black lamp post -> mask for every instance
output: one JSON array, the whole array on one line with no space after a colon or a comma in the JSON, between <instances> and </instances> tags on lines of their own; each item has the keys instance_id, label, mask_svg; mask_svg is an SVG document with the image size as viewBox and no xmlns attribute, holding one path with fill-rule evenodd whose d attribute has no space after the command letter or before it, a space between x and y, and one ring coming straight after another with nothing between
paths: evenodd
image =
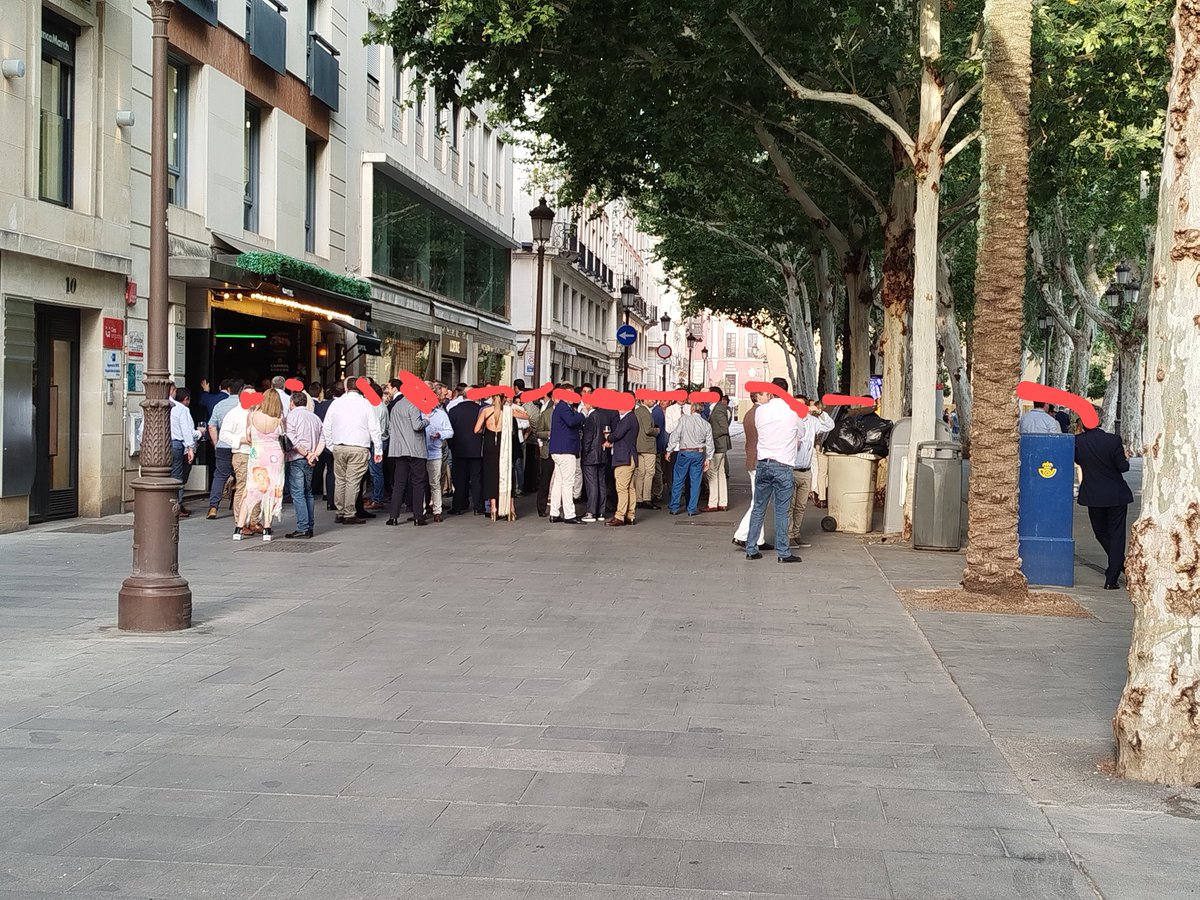
<instances>
[{"instance_id":1,"label":"black lamp post","mask_svg":"<svg viewBox=\"0 0 1200 900\"><path fill-rule=\"evenodd\" d=\"M1124 323L1124 311L1126 306L1136 305L1140 295L1140 284L1131 280L1131 268L1122 261L1115 269L1115 280L1105 292L1104 299L1116 323L1118 333L1115 337L1117 361L1117 405L1114 429L1117 434L1121 434L1124 389L1123 368L1123 343L1120 333Z\"/></svg>"},{"instance_id":2,"label":"black lamp post","mask_svg":"<svg viewBox=\"0 0 1200 900\"><path fill-rule=\"evenodd\" d=\"M701 340L689 331L686 338L688 349L687 384L689 390L691 386L693 353L695 344Z\"/></svg>"},{"instance_id":3,"label":"black lamp post","mask_svg":"<svg viewBox=\"0 0 1200 900\"><path fill-rule=\"evenodd\" d=\"M637 289L632 285L630 280L626 278L620 290L622 304L624 311L624 324L629 325L630 311L634 304L637 296ZM628 369L630 350L630 346L626 345L623 349L623 390L627 391L629 386L628 377Z\"/></svg>"},{"instance_id":4,"label":"black lamp post","mask_svg":"<svg viewBox=\"0 0 1200 900\"><path fill-rule=\"evenodd\" d=\"M554 210L549 207L544 196L530 213L533 240L537 245L537 275L534 336L534 369L531 387L535 387L541 385L541 367L543 308L543 279L545 246L550 239L555 215Z\"/></svg>"},{"instance_id":5,"label":"black lamp post","mask_svg":"<svg viewBox=\"0 0 1200 900\"><path fill-rule=\"evenodd\" d=\"M668 333L672 321L670 315L664 312L660 319L660 324L662 331L662 343L667 345ZM661 359L662 369L662 390L666 391L667 361Z\"/></svg>"},{"instance_id":6,"label":"black lamp post","mask_svg":"<svg viewBox=\"0 0 1200 900\"><path fill-rule=\"evenodd\" d=\"M701 349L703 372L700 387L701 391L704 389L708 381L708 362L710 353L709 348L705 347Z\"/></svg>"},{"instance_id":7,"label":"black lamp post","mask_svg":"<svg viewBox=\"0 0 1200 900\"><path fill-rule=\"evenodd\" d=\"M1037 323L1043 339L1042 385L1048 385L1048 375L1050 340L1053 327L1053 319L1047 315L1043 315L1038 318Z\"/></svg>"}]
</instances>

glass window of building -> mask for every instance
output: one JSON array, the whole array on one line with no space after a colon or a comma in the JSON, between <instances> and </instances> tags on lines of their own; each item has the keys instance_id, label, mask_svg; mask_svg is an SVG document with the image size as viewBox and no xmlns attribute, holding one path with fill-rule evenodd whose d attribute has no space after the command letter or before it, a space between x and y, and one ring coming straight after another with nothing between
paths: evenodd
<instances>
[{"instance_id":1,"label":"glass window of building","mask_svg":"<svg viewBox=\"0 0 1200 900\"><path fill-rule=\"evenodd\" d=\"M309 252L315 252L316 242L316 218L319 148L318 141L310 140L306 143L305 206L305 249Z\"/></svg>"},{"instance_id":2,"label":"glass window of building","mask_svg":"<svg viewBox=\"0 0 1200 900\"><path fill-rule=\"evenodd\" d=\"M725 334L725 356L728 358L736 358L738 345L737 333L732 331Z\"/></svg>"},{"instance_id":3,"label":"glass window of building","mask_svg":"<svg viewBox=\"0 0 1200 900\"><path fill-rule=\"evenodd\" d=\"M257 232L259 217L259 176L261 109L251 104L247 104L245 110L244 147L244 230Z\"/></svg>"},{"instance_id":4,"label":"glass window of building","mask_svg":"<svg viewBox=\"0 0 1200 900\"><path fill-rule=\"evenodd\" d=\"M186 158L188 91L188 69L185 63L172 60L168 64L168 163L168 202L178 206L186 206Z\"/></svg>"},{"instance_id":5,"label":"glass window of building","mask_svg":"<svg viewBox=\"0 0 1200 900\"><path fill-rule=\"evenodd\" d=\"M473 232L434 209L412 192L377 172L374 184L373 268L377 274L429 291L474 308L501 316L507 315L508 250Z\"/></svg>"},{"instance_id":6,"label":"glass window of building","mask_svg":"<svg viewBox=\"0 0 1200 900\"><path fill-rule=\"evenodd\" d=\"M42 200L69 207L72 203L73 161L73 132L75 49L79 31L72 23L47 10L42 11L39 183L39 195Z\"/></svg>"}]
</instances>

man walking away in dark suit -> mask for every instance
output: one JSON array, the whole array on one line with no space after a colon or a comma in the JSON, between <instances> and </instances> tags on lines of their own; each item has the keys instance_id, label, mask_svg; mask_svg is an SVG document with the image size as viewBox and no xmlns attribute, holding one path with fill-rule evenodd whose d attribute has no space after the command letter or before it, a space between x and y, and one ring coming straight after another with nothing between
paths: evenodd
<instances>
[{"instance_id":1,"label":"man walking away in dark suit","mask_svg":"<svg viewBox=\"0 0 1200 900\"><path fill-rule=\"evenodd\" d=\"M475 433L475 426L481 407L478 403L464 399L448 408L448 414L454 435L449 441L453 462L451 473L454 486L454 498L450 514L461 515L470 506L477 515L482 515L484 510L482 493L483 435Z\"/></svg>"},{"instance_id":2,"label":"man walking away in dark suit","mask_svg":"<svg viewBox=\"0 0 1200 900\"><path fill-rule=\"evenodd\" d=\"M1083 471L1078 493L1078 503L1087 508L1094 534L1107 555L1108 560L1104 588L1109 590L1118 588L1118 578L1124 567L1126 544L1127 506L1133 499L1132 493L1122 474L1130 469L1128 458L1119 436L1108 433L1099 428L1086 428L1075 437L1075 461Z\"/></svg>"}]
</instances>

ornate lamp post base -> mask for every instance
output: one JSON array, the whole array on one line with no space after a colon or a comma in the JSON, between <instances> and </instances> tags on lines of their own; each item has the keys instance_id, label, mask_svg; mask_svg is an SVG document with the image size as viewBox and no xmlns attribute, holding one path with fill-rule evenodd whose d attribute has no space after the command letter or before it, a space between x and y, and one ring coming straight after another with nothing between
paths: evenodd
<instances>
[{"instance_id":1,"label":"ornate lamp post base","mask_svg":"<svg viewBox=\"0 0 1200 900\"><path fill-rule=\"evenodd\" d=\"M178 574L178 540L177 495L180 482L170 477L142 476L132 482L135 509L133 545L134 557L132 574L124 581L118 596L118 629L125 631L154 632L182 630L191 627L192 596L187 581Z\"/></svg>"}]
</instances>

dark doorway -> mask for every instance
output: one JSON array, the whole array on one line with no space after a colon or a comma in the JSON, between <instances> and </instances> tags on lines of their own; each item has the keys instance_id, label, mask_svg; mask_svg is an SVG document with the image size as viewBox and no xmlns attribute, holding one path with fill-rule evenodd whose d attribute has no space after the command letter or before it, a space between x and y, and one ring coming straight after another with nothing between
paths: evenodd
<instances>
[{"instance_id":1,"label":"dark doorway","mask_svg":"<svg viewBox=\"0 0 1200 900\"><path fill-rule=\"evenodd\" d=\"M30 500L30 519L32 523L78 516L79 395L79 360L80 318L78 310L38 305L36 309L33 391L36 451L35 474Z\"/></svg>"},{"instance_id":2,"label":"dark doorway","mask_svg":"<svg viewBox=\"0 0 1200 900\"><path fill-rule=\"evenodd\" d=\"M212 309L212 365L209 380L217 383L227 377L238 377L258 390L275 375L307 378L309 354L309 327L217 309Z\"/></svg>"}]
</instances>

